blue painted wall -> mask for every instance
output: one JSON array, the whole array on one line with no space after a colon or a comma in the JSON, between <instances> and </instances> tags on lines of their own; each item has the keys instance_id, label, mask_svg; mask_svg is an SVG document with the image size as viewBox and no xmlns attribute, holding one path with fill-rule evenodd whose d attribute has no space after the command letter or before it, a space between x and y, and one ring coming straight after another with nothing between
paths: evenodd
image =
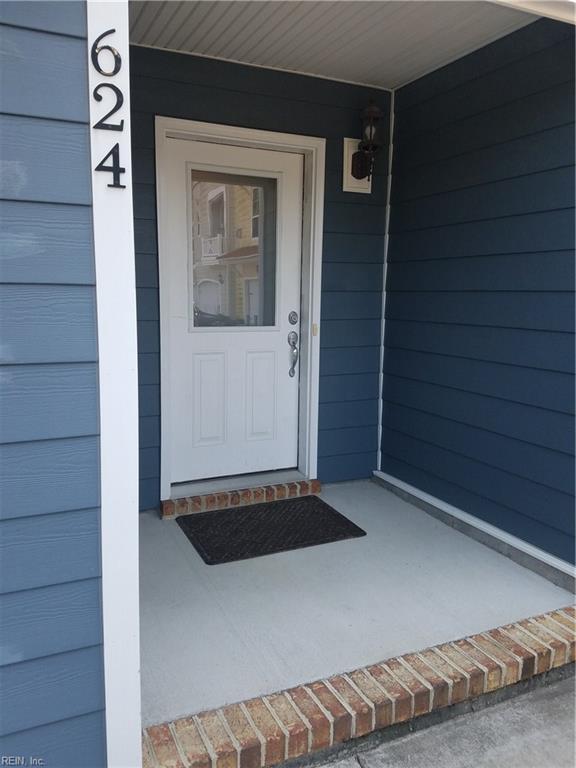
<instances>
[{"instance_id":1,"label":"blue painted wall","mask_svg":"<svg viewBox=\"0 0 576 768\"><path fill-rule=\"evenodd\" d=\"M387 281L386 332L382 470L567 560L574 558L574 414L574 29L561 23L540 20L401 89L396 96L391 226Z\"/></svg>"},{"instance_id":2,"label":"blue painted wall","mask_svg":"<svg viewBox=\"0 0 576 768\"><path fill-rule=\"evenodd\" d=\"M91 210L86 55L86 22L83 2L3 2L0 7L2 61L0 97L0 324L2 330L0 420L0 673L0 755L42 757L47 768L101 768L106 764L103 708L102 635L100 562L96 335Z\"/></svg>"},{"instance_id":3,"label":"blue painted wall","mask_svg":"<svg viewBox=\"0 0 576 768\"><path fill-rule=\"evenodd\" d=\"M139 326L140 380L141 506L146 509L159 503L159 342L154 143L154 114L327 138L327 158L322 307L319 462L319 477L326 481L369 477L377 462L379 356L387 160L385 151L379 155L372 196L342 192L342 138L359 134L360 112L372 97L386 113L382 134L387 145L389 93L315 78L270 71L179 54L133 47L131 53L134 189Z\"/></svg>"}]
</instances>

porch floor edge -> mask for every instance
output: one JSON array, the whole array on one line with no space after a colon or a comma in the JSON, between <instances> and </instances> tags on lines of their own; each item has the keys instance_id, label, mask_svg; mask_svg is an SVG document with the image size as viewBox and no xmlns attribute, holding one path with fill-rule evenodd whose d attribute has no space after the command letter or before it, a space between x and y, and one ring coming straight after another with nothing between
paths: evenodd
<instances>
[{"instance_id":1,"label":"porch floor edge","mask_svg":"<svg viewBox=\"0 0 576 768\"><path fill-rule=\"evenodd\" d=\"M521 566L541 576L553 584L573 594L576 594L576 567L504 531L500 531L494 526L423 492L421 492L398 479L379 471L375 471L372 478L373 482L383 487L401 499L412 504L441 522L506 557Z\"/></svg>"},{"instance_id":2,"label":"porch floor edge","mask_svg":"<svg viewBox=\"0 0 576 768\"><path fill-rule=\"evenodd\" d=\"M316 754L380 732L400 735L416 721L433 720L455 705L466 712L466 704L485 696L493 696L548 674L558 675L562 669L573 668L576 654L575 631L576 608L568 606L451 642L445 643L286 690L143 728L144 768L264 768L292 760L310 763Z\"/></svg>"}]
</instances>

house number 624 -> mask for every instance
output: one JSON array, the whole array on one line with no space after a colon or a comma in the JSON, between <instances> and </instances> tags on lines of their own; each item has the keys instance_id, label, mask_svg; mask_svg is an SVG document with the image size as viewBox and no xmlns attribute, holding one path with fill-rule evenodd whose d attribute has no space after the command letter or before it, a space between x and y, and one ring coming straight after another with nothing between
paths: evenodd
<instances>
[{"instance_id":1,"label":"house number 624","mask_svg":"<svg viewBox=\"0 0 576 768\"><path fill-rule=\"evenodd\" d=\"M116 32L116 29L110 29L101 34L93 43L90 54L92 65L99 74L108 77L114 77L120 72L122 61L120 54L113 46L106 44L100 44L105 37ZM95 100L99 102L103 100L102 91L109 91L115 98L115 102L112 108L99 120L93 125L94 129L123 132L124 128L124 120L115 123L108 120L122 107L124 100L123 93L117 85L105 82L97 85L94 89L92 95ZM112 173L112 182L106 186L113 188L124 188L127 186L120 183L120 176L125 172L125 168L120 165L120 146L117 142L97 165L94 170Z\"/></svg>"}]
</instances>

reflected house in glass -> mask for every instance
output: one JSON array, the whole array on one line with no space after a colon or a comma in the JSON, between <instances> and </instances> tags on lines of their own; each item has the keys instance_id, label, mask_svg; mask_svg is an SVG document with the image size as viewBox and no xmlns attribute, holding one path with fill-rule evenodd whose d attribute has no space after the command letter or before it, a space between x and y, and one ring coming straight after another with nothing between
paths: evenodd
<instances>
[{"instance_id":1,"label":"reflected house in glass","mask_svg":"<svg viewBox=\"0 0 576 768\"><path fill-rule=\"evenodd\" d=\"M191 220L190 253L192 293L195 326L274 325L276 238L276 179L242 176L192 170L190 184L190 212Z\"/></svg>"}]
</instances>

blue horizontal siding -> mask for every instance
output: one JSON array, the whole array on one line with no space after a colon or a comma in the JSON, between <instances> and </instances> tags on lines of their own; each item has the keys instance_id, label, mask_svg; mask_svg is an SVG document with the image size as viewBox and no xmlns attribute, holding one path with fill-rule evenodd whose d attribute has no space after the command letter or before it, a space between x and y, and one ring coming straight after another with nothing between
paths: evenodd
<instances>
[{"instance_id":1,"label":"blue horizontal siding","mask_svg":"<svg viewBox=\"0 0 576 768\"><path fill-rule=\"evenodd\" d=\"M100 576L100 534L98 509L86 509L67 512L2 520L0 524L0 592L5 593L94 578Z\"/></svg>"},{"instance_id":2,"label":"blue horizontal siding","mask_svg":"<svg viewBox=\"0 0 576 768\"><path fill-rule=\"evenodd\" d=\"M318 451L319 457L323 457L363 453L377 450L377 440L375 440L373 423L367 426L353 426L325 429L320 432L319 446Z\"/></svg>"},{"instance_id":3,"label":"blue horizontal siding","mask_svg":"<svg viewBox=\"0 0 576 768\"><path fill-rule=\"evenodd\" d=\"M381 325L379 317L364 319L340 320L332 319L323 321L321 343L325 349L334 348L346 348L366 346L379 346L381 337Z\"/></svg>"},{"instance_id":4,"label":"blue horizontal siding","mask_svg":"<svg viewBox=\"0 0 576 768\"><path fill-rule=\"evenodd\" d=\"M0 280L4 283L34 283L95 284L92 245L91 212L90 207L6 201L0 201Z\"/></svg>"},{"instance_id":5,"label":"blue horizontal siding","mask_svg":"<svg viewBox=\"0 0 576 768\"><path fill-rule=\"evenodd\" d=\"M0 363L91 362L97 360L97 348L95 334L95 292L93 286L65 286L25 284L0 285L0 323L4 335Z\"/></svg>"},{"instance_id":6,"label":"blue horizontal siding","mask_svg":"<svg viewBox=\"0 0 576 768\"><path fill-rule=\"evenodd\" d=\"M574 302L570 287L566 285L566 290L562 292L517 292L513 291L499 292L413 292L390 292L387 301L387 311L392 319L417 321L425 323L432 322L488 326L563 332L572 333L574 326Z\"/></svg>"},{"instance_id":7,"label":"blue horizontal siding","mask_svg":"<svg viewBox=\"0 0 576 768\"><path fill-rule=\"evenodd\" d=\"M521 60L573 36L573 32L568 25L542 19L538 24L532 24L522 29L521 33L508 35L458 60L456 64L443 67L413 82L402 89L402 99L396 110L407 109L426 100L432 100L437 96L488 73L505 69L509 65Z\"/></svg>"},{"instance_id":8,"label":"blue horizontal siding","mask_svg":"<svg viewBox=\"0 0 576 768\"><path fill-rule=\"evenodd\" d=\"M381 206L358 203L341 203L333 202L326 206L324 221L324 228L326 232L369 235L383 235L385 231L385 219L382 215Z\"/></svg>"},{"instance_id":9,"label":"blue horizontal siding","mask_svg":"<svg viewBox=\"0 0 576 768\"><path fill-rule=\"evenodd\" d=\"M106 765L106 751L102 735L105 729L104 712L98 711L89 714L63 720L29 730L25 730L0 738L0 751L5 755L29 755L42 757L46 766L56 766L60 768L101 768Z\"/></svg>"},{"instance_id":10,"label":"blue horizontal siding","mask_svg":"<svg viewBox=\"0 0 576 768\"><path fill-rule=\"evenodd\" d=\"M541 252L561 250L574 248L574 233L572 225L573 207L561 210L532 212L528 214L493 218L483 221L475 221L395 233L391 238L394 249L394 260L402 260L446 257L448 255L453 258L481 255L521 253L533 251Z\"/></svg>"},{"instance_id":11,"label":"blue horizontal siding","mask_svg":"<svg viewBox=\"0 0 576 768\"><path fill-rule=\"evenodd\" d=\"M365 432L365 443L348 450L364 452L362 460L341 454L319 464L319 478L334 480L368 476L375 467L378 426L371 405L369 418L363 401L377 399L381 324L387 156L385 150L378 155L371 196L342 192L342 137L358 135L360 112L371 97L387 112L390 97L382 91L296 75L259 69L134 46L131 51L134 198L140 395L141 475L140 499L142 509L159 504L159 362L158 271L154 139L154 114L327 138L326 153L321 339L321 401L332 404L332 411L320 408L320 446L331 439L324 431L356 425ZM343 406L340 422L334 420L334 407ZM383 141L386 146L387 119L383 120Z\"/></svg>"},{"instance_id":12,"label":"blue horizontal siding","mask_svg":"<svg viewBox=\"0 0 576 768\"><path fill-rule=\"evenodd\" d=\"M320 112L317 104L313 110L307 101L286 98L282 92L282 82L291 77L296 78L301 82L303 90L307 86L306 78L296 75L278 74L278 87L275 93L263 94L252 91L234 90L232 83L222 90L212 86L210 75L204 82L187 82L176 80L165 80L158 75L154 77L143 77L139 75L138 60L134 57L131 68L131 96L137 111L169 115L186 119L199 119L201 114L209 114L215 123L229 124L240 119L244 127L261 128L266 124L266 130L282 132L289 126L298 126L298 132L307 135L318 135L319 131L326 137L342 141L342 137L358 133L359 111L357 107L351 108L344 104L325 104ZM388 98L383 92L360 88L365 100L375 96L379 103ZM177 56L178 54L140 49L140 54L155 57L158 62L163 57Z\"/></svg>"},{"instance_id":13,"label":"blue horizontal siding","mask_svg":"<svg viewBox=\"0 0 576 768\"><path fill-rule=\"evenodd\" d=\"M0 24L11 25L82 38L86 38L86 12L85 3L80 0L52 0L49 4L42 0L28 0L24 2L20 0L8 0L0 5Z\"/></svg>"},{"instance_id":14,"label":"blue horizontal siding","mask_svg":"<svg viewBox=\"0 0 576 768\"><path fill-rule=\"evenodd\" d=\"M139 368L138 373L140 386L152 385L160 383L160 358L158 354L141 354L139 357Z\"/></svg>"},{"instance_id":15,"label":"blue horizontal siding","mask_svg":"<svg viewBox=\"0 0 576 768\"><path fill-rule=\"evenodd\" d=\"M521 539L534 543L541 548L549 551L568 562L573 558L574 537L545 523L541 523L511 509L492 501L482 494L478 495L471 492L461 477L448 481L411 463L402 462L393 455L383 453L383 463L384 471L438 498L446 500L455 506Z\"/></svg>"},{"instance_id":16,"label":"blue horizontal siding","mask_svg":"<svg viewBox=\"0 0 576 768\"><path fill-rule=\"evenodd\" d=\"M378 423L379 402L376 398L371 400L330 403L322 403L319 408L320 412L319 418L328 434L331 430L345 427L366 426L374 425Z\"/></svg>"},{"instance_id":17,"label":"blue horizontal siding","mask_svg":"<svg viewBox=\"0 0 576 768\"><path fill-rule=\"evenodd\" d=\"M564 333L518 329L463 325L387 320L386 327L386 345L391 348L395 347L417 351L438 353L475 359L567 373L574 372L575 354L572 334ZM399 267L395 267L391 276L391 282Z\"/></svg>"},{"instance_id":18,"label":"blue horizontal siding","mask_svg":"<svg viewBox=\"0 0 576 768\"><path fill-rule=\"evenodd\" d=\"M332 262L341 262L354 265L361 264L379 264L383 263L384 241L380 235L368 235L360 233L355 234L339 232L341 233L324 233L323 242L323 252L322 256L324 264Z\"/></svg>"},{"instance_id":19,"label":"blue horizontal siding","mask_svg":"<svg viewBox=\"0 0 576 768\"><path fill-rule=\"evenodd\" d=\"M3 628L2 645L0 651L0 667L54 654L59 654L85 647L99 645L102 641L102 628L100 602L101 586L100 578L61 584L0 595L0 618Z\"/></svg>"},{"instance_id":20,"label":"blue horizontal siding","mask_svg":"<svg viewBox=\"0 0 576 768\"><path fill-rule=\"evenodd\" d=\"M394 159L396 166L405 169L448 158L478 149L501 143L572 122L574 118L574 105L570 98L571 94L571 82L562 82L543 92L542 91L520 98L484 113L477 113L452 125L445 125L440 128L420 135L417 143L407 140L404 144L400 139L395 146Z\"/></svg>"},{"instance_id":21,"label":"blue horizontal siding","mask_svg":"<svg viewBox=\"0 0 576 768\"><path fill-rule=\"evenodd\" d=\"M433 98L425 98L398 110L397 123L399 133L405 141L410 134L422 132L426 133L442 125L453 123L471 115L483 113L524 96L546 90L559 83L570 80L574 58L574 39L571 35L561 37L552 44L505 66L495 68L458 85L436 93Z\"/></svg>"},{"instance_id":22,"label":"blue horizontal siding","mask_svg":"<svg viewBox=\"0 0 576 768\"><path fill-rule=\"evenodd\" d=\"M318 471L325 482L338 482L366 477L371 477L377 462L377 454L375 450L364 453L347 454L336 456L319 457L318 462Z\"/></svg>"},{"instance_id":23,"label":"blue horizontal siding","mask_svg":"<svg viewBox=\"0 0 576 768\"><path fill-rule=\"evenodd\" d=\"M5 27L0 30L0 40L2 47L2 62L0 108L2 112L35 117L52 118L60 120L85 121L88 101L86 43L83 39L72 39L14 27ZM70 67L70 60L77 62L79 66ZM27 87L22 87L24 81Z\"/></svg>"},{"instance_id":24,"label":"blue horizontal siding","mask_svg":"<svg viewBox=\"0 0 576 768\"><path fill-rule=\"evenodd\" d=\"M461 357L390 348L385 357L384 372L393 376L423 381L469 392L569 414L574 413L574 402L573 398L574 378L572 374L484 361L472 360Z\"/></svg>"},{"instance_id":25,"label":"blue horizontal siding","mask_svg":"<svg viewBox=\"0 0 576 768\"><path fill-rule=\"evenodd\" d=\"M139 454L140 479L156 478L160 457L160 451L158 445L147 447L141 447Z\"/></svg>"},{"instance_id":26,"label":"blue horizontal siding","mask_svg":"<svg viewBox=\"0 0 576 768\"><path fill-rule=\"evenodd\" d=\"M437 194L481 184L487 184L509 178L536 173L572 165L574 156L573 135L573 124L552 128L545 131L512 139L504 143L485 147L450 158L432 162L414 169L404 169L401 174L395 167L395 201L400 202L430 195Z\"/></svg>"},{"instance_id":27,"label":"blue horizontal siding","mask_svg":"<svg viewBox=\"0 0 576 768\"><path fill-rule=\"evenodd\" d=\"M159 281L158 278L158 270L157 257L155 253L138 252L136 258L136 284L137 288L146 287L158 288Z\"/></svg>"},{"instance_id":28,"label":"blue horizontal siding","mask_svg":"<svg viewBox=\"0 0 576 768\"><path fill-rule=\"evenodd\" d=\"M354 290L344 291L324 291L322 298L321 320L347 320L380 319L382 306L382 292L377 290L363 292ZM373 283L377 287L379 283Z\"/></svg>"},{"instance_id":29,"label":"blue horizontal siding","mask_svg":"<svg viewBox=\"0 0 576 768\"><path fill-rule=\"evenodd\" d=\"M31 441L74 436L93 435L99 431L97 404L97 365L77 363L73 364L36 366L24 365L7 366L2 373L3 392L0 401L0 428L3 442Z\"/></svg>"},{"instance_id":30,"label":"blue horizontal siding","mask_svg":"<svg viewBox=\"0 0 576 768\"><path fill-rule=\"evenodd\" d=\"M99 505L99 487L97 470L99 465L99 441L97 437L84 437L0 445L0 463L3 469L2 485L0 489L0 519L6 519L95 507Z\"/></svg>"},{"instance_id":31,"label":"blue horizontal siding","mask_svg":"<svg viewBox=\"0 0 576 768\"><path fill-rule=\"evenodd\" d=\"M160 481L158 477L141 479L140 478L139 489L139 494L140 506L142 510L152 509L158 505L158 500L160 497Z\"/></svg>"},{"instance_id":32,"label":"blue horizontal siding","mask_svg":"<svg viewBox=\"0 0 576 768\"><path fill-rule=\"evenodd\" d=\"M139 421L139 444L140 448L146 448L156 446L159 444L160 436L160 421L159 417L151 416L153 417L141 417Z\"/></svg>"},{"instance_id":33,"label":"blue horizontal siding","mask_svg":"<svg viewBox=\"0 0 576 768\"><path fill-rule=\"evenodd\" d=\"M210 60L199 57L184 57L158 51L154 56L148 49L135 46L131 50L131 66L133 73L146 78L163 80L167 83L176 82L205 87L208 82L215 90L232 91L236 93L247 93L250 97L269 96L277 98L280 93L288 102L328 106L345 107L356 112L366 107L366 97L382 98L382 92L376 89L362 88L342 82L297 76L265 69L256 69L227 62ZM147 140L149 146L153 146L153 132L140 130L137 138Z\"/></svg>"},{"instance_id":34,"label":"blue horizontal siding","mask_svg":"<svg viewBox=\"0 0 576 768\"><path fill-rule=\"evenodd\" d=\"M156 213L156 189L153 183L149 182L147 183L139 183L134 185L134 216L135 220L155 219ZM134 138L134 130L133 135Z\"/></svg>"},{"instance_id":35,"label":"blue horizontal siding","mask_svg":"<svg viewBox=\"0 0 576 768\"><path fill-rule=\"evenodd\" d=\"M452 258L397 262L391 271L389 287L391 291L415 290L422 291L561 291L574 282L574 265L573 250L513 254L498 254L491 257L488 270L486 256L475 256L457 259Z\"/></svg>"},{"instance_id":36,"label":"blue horizontal siding","mask_svg":"<svg viewBox=\"0 0 576 768\"><path fill-rule=\"evenodd\" d=\"M102 650L101 645L23 662L0 668L0 687L10 706L3 707L0 713L0 735L7 734L101 710L104 704Z\"/></svg>"},{"instance_id":37,"label":"blue horizontal siding","mask_svg":"<svg viewBox=\"0 0 576 768\"><path fill-rule=\"evenodd\" d=\"M139 387L139 409L140 417L157 415L160 415L160 389L159 385L144 385Z\"/></svg>"},{"instance_id":38,"label":"blue horizontal siding","mask_svg":"<svg viewBox=\"0 0 576 768\"><path fill-rule=\"evenodd\" d=\"M97 357L91 198L85 2L5 2L0 5L2 60L0 107L0 154L3 166L0 186L0 323L2 330L0 421L0 588L0 754L41 757L46 765L75 768L102 768L106 765L101 604Z\"/></svg>"},{"instance_id":39,"label":"blue horizontal siding","mask_svg":"<svg viewBox=\"0 0 576 768\"><path fill-rule=\"evenodd\" d=\"M517 476L568 494L574 494L573 458L568 455L481 428L389 402L384 402L385 422L392 431L401 432L411 437L417 438L426 435L428 441L443 448L455 451L467 457L503 470Z\"/></svg>"},{"instance_id":40,"label":"blue horizontal siding","mask_svg":"<svg viewBox=\"0 0 576 768\"><path fill-rule=\"evenodd\" d=\"M0 182L0 196L4 199L36 201L75 204L91 204L89 153L89 140L88 125L0 114L0 131L2 135L1 158L6 163Z\"/></svg>"},{"instance_id":41,"label":"blue horizontal siding","mask_svg":"<svg viewBox=\"0 0 576 768\"><path fill-rule=\"evenodd\" d=\"M521 215L530 212L551 211L568 208L574 205L574 194L573 175L570 167L565 167L495 182L490 185L490 196L481 186L438 194L430 197L400 204L395 207L392 232L442 226L498 217Z\"/></svg>"},{"instance_id":42,"label":"blue horizontal siding","mask_svg":"<svg viewBox=\"0 0 576 768\"><path fill-rule=\"evenodd\" d=\"M346 292L359 291L377 291L382 284L383 263L365 264L360 268L354 263L344 263L324 262L322 269L322 284L323 292L334 291Z\"/></svg>"},{"instance_id":43,"label":"blue horizontal siding","mask_svg":"<svg viewBox=\"0 0 576 768\"><path fill-rule=\"evenodd\" d=\"M382 453L383 470L568 561L574 558L574 292L574 83L573 79L574 29L566 25L542 19L399 90L396 100L391 225L387 286Z\"/></svg>"},{"instance_id":44,"label":"blue horizontal siding","mask_svg":"<svg viewBox=\"0 0 576 768\"><path fill-rule=\"evenodd\" d=\"M348 347L343 353L343 348L325 348L321 350L320 359L320 369L321 375L332 375L360 373L369 373L378 372L380 361L380 350L379 346L373 346L369 347Z\"/></svg>"},{"instance_id":45,"label":"blue horizontal siding","mask_svg":"<svg viewBox=\"0 0 576 768\"><path fill-rule=\"evenodd\" d=\"M384 445L393 445L393 455L403 462L411 463L439 477L449 480L456 478L465 478L466 487L472 492L568 534L574 536L573 496L515 475L496 467L469 458L457 450L447 450L421 437L415 439L401 432L395 431L385 428L382 440Z\"/></svg>"},{"instance_id":46,"label":"blue horizontal siding","mask_svg":"<svg viewBox=\"0 0 576 768\"><path fill-rule=\"evenodd\" d=\"M138 320L152 320L158 322L159 320L159 302L158 291L153 288L137 288L137 302Z\"/></svg>"},{"instance_id":47,"label":"blue horizontal siding","mask_svg":"<svg viewBox=\"0 0 576 768\"><path fill-rule=\"evenodd\" d=\"M373 399L378 397L378 379L371 373L357 374L331 376L320 376L320 403L333 402L341 403L349 401L360 400Z\"/></svg>"},{"instance_id":48,"label":"blue horizontal siding","mask_svg":"<svg viewBox=\"0 0 576 768\"><path fill-rule=\"evenodd\" d=\"M554 411L536 408L522 404L421 381L397 377L387 374L384 378L384 400L444 417L543 447L562 452L570 455L574 455L574 421L572 416Z\"/></svg>"}]
</instances>

